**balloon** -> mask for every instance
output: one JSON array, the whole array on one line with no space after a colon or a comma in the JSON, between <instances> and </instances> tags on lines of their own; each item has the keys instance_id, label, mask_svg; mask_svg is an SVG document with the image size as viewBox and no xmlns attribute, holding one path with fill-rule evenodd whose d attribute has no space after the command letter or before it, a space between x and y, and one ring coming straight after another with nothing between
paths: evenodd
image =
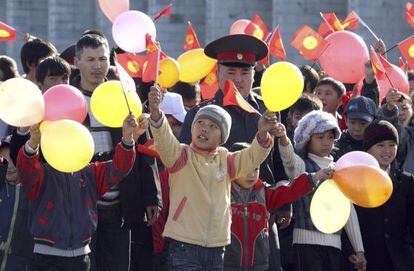
<instances>
[{"instance_id":1,"label":"balloon","mask_svg":"<svg viewBox=\"0 0 414 271\"><path fill-rule=\"evenodd\" d=\"M129 113L120 81L107 81L98 86L93 92L90 103L91 110L95 118L102 124L109 127L122 127L124 119L126 118ZM129 92L125 92L131 111L137 118L141 115L142 109L142 105L137 93L128 91Z\"/></svg>"},{"instance_id":2,"label":"balloon","mask_svg":"<svg viewBox=\"0 0 414 271\"><path fill-rule=\"evenodd\" d=\"M230 35L239 34L245 34L244 31L247 26L251 21L246 19L238 19L240 20L236 20L231 26L229 32Z\"/></svg>"},{"instance_id":3,"label":"balloon","mask_svg":"<svg viewBox=\"0 0 414 271\"><path fill-rule=\"evenodd\" d=\"M364 165L358 165L356 166L348 167L335 171L333 178L342 191L352 202L361 207L370 208L377 207L385 203L391 196L393 189L392 181L386 172L376 167Z\"/></svg>"},{"instance_id":4,"label":"balloon","mask_svg":"<svg viewBox=\"0 0 414 271\"><path fill-rule=\"evenodd\" d=\"M179 81L180 71L180 67L178 63L175 59L168 57L160 61L159 66L159 70L158 83L161 87L168 88L169 88L173 86Z\"/></svg>"},{"instance_id":5,"label":"balloon","mask_svg":"<svg viewBox=\"0 0 414 271\"><path fill-rule=\"evenodd\" d=\"M335 165L335 170L341 170L341 169L353 166L360 165L368 165L373 166L377 168L380 168L378 161L370 154L366 152L360 151L354 151L347 153L340 158L338 160Z\"/></svg>"},{"instance_id":6,"label":"balloon","mask_svg":"<svg viewBox=\"0 0 414 271\"><path fill-rule=\"evenodd\" d=\"M409 85L408 78L405 72L400 68L395 65L391 64L391 68L386 68L386 73L393 85L399 92L402 92L408 94L409 92ZM376 80L379 87L380 95L380 102L385 98L389 91L392 87L390 83L385 74Z\"/></svg>"},{"instance_id":7,"label":"balloon","mask_svg":"<svg viewBox=\"0 0 414 271\"><path fill-rule=\"evenodd\" d=\"M261 80L261 93L267 109L274 112L283 110L295 103L302 93L304 84L303 76L298 67L288 62L278 62L271 65L264 73Z\"/></svg>"},{"instance_id":8,"label":"balloon","mask_svg":"<svg viewBox=\"0 0 414 271\"><path fill-rule=\"evenodd\" d=\"M132 53L137 53L142 52L146 50L146 34L150 34L153 41L155 41L156 35L156 29L154 23L150 17L144 13L138 11L132 10L134 11L127 11L118 16L113 24L112 28L112 32L113 38L115 42L119 47L125 51Z\"/></svg>"},{"instance_id":9,"label":"balloon","mask_svg":"<svg viewBox=\"0 0 414 271\"><path fill-rule=\"evenodd\" d=\"M177 60L179 64L180 68L180 81L191 83L196 82L208 75L208 74L213 68L217 61L205 55L203 47L196 49L190 50L180 55Z\"/></svg>"},{"instance_id":10,"label":"balloon","mask_svg":"<svg viewBox=\"0 0 414 271\"><path fill-rule=\"evenodd\" d=\"M94 154L94 143L91 133L81 124L72 120L58 120L47 125L42 132L41 145L42 153L49 165L56 169L56 170L69 173L79 171L88 165Z\"/></svg>"},{"instance_id":11,"label":"balloon","mask_svg":"<svg viewBox=\"0 0 414 271\"><path fill-rule=\"evenodd\" d=\"M87 115L87 104L84 95L76 88L72 86L64 84L60 84L52 87L45 92L43 96L45 101L45 111L44 120L54 121L55 120L66 119L70 119L78 122L83 123Z\"/></svg>"},{"instance_id":12,"label":"balloon","mask_svg":"<svg viewBox=\"0 0 414 271\"><path fill-rule=\"evenodd\" d=\"M326 39L330 44L323 54L320 56L319 61L324 71L331 77L344 83L356 83L365 77L365 64L369 59L369 53L366 45L362 38L356 34L348 31L337 31L327 36Z\"/></svg>"},{"instance_id":13,"label":"balloon","mask_svg":"<svg viewBox=\"0 0 414 271\"><path fill-rule=\"evenodd\" d=\"M43 119L45 106L43 97L41 92L37 86L29 80L21 78L12 78L0 84L0 117L2 120L10 125L18 127L27 127L39 123Z\"/></svg>"},{"instance_id":14,"label":"balloon","mask_svg":"<svg viewBox=\"0 0 414 271\"><path fill-rule=\"evenodd\" d=\"M316 228L321 232L329 234L339 231L346 223L350 215L351 204L332 179L330 179L323 182L316 190L311 201L310 210L311 219Z\"/></svg>"},{"instance_id":15,"label":"balloon","mask_svg":"<svg viewBox=\"0 0 414 271\"><path fill-rule=\"evenodd\" d=\"M122 13L129 10L129 0L98 0L99 5L102 11L108 19L112 22L114 22L117 17Z\"/></svg>"}]
</instances>

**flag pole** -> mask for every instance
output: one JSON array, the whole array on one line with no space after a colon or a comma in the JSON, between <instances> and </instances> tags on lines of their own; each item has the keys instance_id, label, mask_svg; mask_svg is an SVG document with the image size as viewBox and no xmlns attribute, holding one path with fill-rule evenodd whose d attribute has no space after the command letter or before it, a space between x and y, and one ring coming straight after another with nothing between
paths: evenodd
<instances>
[{"instance_id":1,"label":"flag pole","mask_svg":"<svg viewBox=\"0 0 414 271\"><path fill-rule=\"evenodd\" d=\"M363 19L358 15L360 21L365 28L371 33L374 38L378 41L381 40L378 37L369 26L365 23Z\"/></svg>"},{"instance_id":2,"label":"flag pole","mask_svg":"<svg viewBox=\"0 0 414 271\"><path fill-rule=\"evenodd\" d=\"M130 114L133 112L131 111L129 103L126 96L126 92L125 87L121 79L120 77L121 86L123 91L122 90L125 100L129 113ZM114 57L116 62L119 64L117 58L117 54L118 53L114 52ZM119 70L118 72L118 77L119 75Z\"/></svg>"},{"instance_id":3,"label":"flag pole","mask_svg":"<svg viewBox=\"0 0 414 271\"><path fill-rule=\"evenodd\" d=\"M320 16L321 16L323 20L334 33L335 31L336 30L332 28L331 24L327 21L323 15L322 11L321 13L320 11Z\"/></svg>"},{"instance_id":4,"label":"flag pole","mask_svg":"<svg viewBox=\"0 0 414 271\"><path fill-rule=\"evenodd\" d=\"M161 50L158 45L157 58L156 71L156 75L154 84L157 84L158 82L159 70L160 56L160 52Z\"/></svg>"}]
</instances>

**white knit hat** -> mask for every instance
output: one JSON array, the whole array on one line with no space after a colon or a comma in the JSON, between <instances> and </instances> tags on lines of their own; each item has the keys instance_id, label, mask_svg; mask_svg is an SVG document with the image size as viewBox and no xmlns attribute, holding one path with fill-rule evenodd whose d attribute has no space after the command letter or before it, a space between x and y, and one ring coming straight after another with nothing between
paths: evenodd
<instances>
[{"instance_id":1,"label":"white knit hat","mask_svg":"<svg viewBox=\"0 0 414 271\"><path fill-rule=\"evenodd\" d=\"M295 147L296 151L300 154L305 154L305 149L313 134L318 133L323 133L330 130L334 130L335 134L335 139L339 139L341 132L338 123L337 119L331 114L323 111L318 110L314 110L305 115L299 122L297 127L294 132L294 137Z\"/></svg>"}]
</instances>

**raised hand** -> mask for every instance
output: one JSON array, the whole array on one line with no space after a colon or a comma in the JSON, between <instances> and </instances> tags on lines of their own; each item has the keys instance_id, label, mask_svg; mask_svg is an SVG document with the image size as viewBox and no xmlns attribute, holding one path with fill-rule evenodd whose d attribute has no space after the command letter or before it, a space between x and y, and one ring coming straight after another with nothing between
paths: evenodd
<instances>
[{"instance_id":1,"label":"raised hand","mask_svg":"<svg viewBox=\"0 0 414 271\"><path fill-rule=\"evenodd\" d=\"M135 117L131 112L125 119L123 123L122 132L122 139L124 142L125 143L131 145L134 143L133 134L134 131L138 125Z\"/></svg>"},{"instance_id":2,"label":"raised hand","mask_svg":"<svg viewBox=\"0 0 414 271\"><path fill-rule=\"evenodd\" d=\"M138 120L138 126L134 129L133 134L134 141L137 141L140 136L145 133L148 128L148 120L145 114L141 114L140 118Z\"/></svg>"},{"instance_id":3,"label":"raised hand","mask_svg":"<svg viewBox=\"0 0 414 271\"><path fill-rule=\"evenodd\" d=\"M152 120L156 121L160 119L161 115L160 107L159 106L162 100L163 96L162 90L155 86L152 86L148 95L148 105L150 112L150 116Z\"/></svg>"},{"instance_id":4,"label":"raised hand","mask_svg":"<svg viewBox=\"0 0 414 271\"><path fill-rule=\"evenodd\" d=\"M37 149L40 143L41 138L40 125L41 124L34 124L36 125L32 125L29 130L30 132L30 138L28 142L29 146L33 149Z\"/></svg>"}]
</instances>

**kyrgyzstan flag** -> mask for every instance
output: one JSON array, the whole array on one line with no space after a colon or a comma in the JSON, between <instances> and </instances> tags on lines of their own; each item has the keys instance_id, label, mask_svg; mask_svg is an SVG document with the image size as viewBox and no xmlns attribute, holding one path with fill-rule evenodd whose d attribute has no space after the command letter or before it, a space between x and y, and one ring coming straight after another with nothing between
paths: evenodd
<instances>
[{"instance_id":1,"label":"kyrgyzstan flag","mask_svg":"<svg viewBox=\"0 0 414 271\"><path fill-rule=\"evenodd\" d=\"M119 63L126 71L132 78L141 78L144 64L146 62L147 56L145 55L137 55L126 53L122 53L124 54L117 54L117 59Z\"/></svg>"},{"instance_id":2,"label":"kyrgyzstan flag","mask_svg":"<svg viewBox=\"0 0 414 271\"><path fill-rule=\"evenodd\" d=\"M283 61L286 60L287 56L282 40L279 26L277 26L275 30L268 43L269 50L269 54Z\"/></svg>"},{"instance_id":3,"label":"kyrgyzstan flag","mask_svg":"<svg viewBox=\"0 0 414 271\"><path fill-rule=\"evenodd\" d=\"M401 54L408 63L412 70L413 68L414 70L414 35L410 37L399 43L398 42L398 47Z\"/></svg>"},{"instance_id":4,"label":"kyrgyzstan flag","mask_svg":"<svg viewBox=\"0 0 414 271\"><path fill-rule=\"evenodd\" d=\"M351 11L346 18L342 21L342 25L344 29L354 29L354 30L359 28L359 17L355 11Z\"/></svg>"},{"instance_id":5,"label":"kyrgyzstan flag","mask_svg":"<svg viewBox=\"0 0 414 271\"><path fill-rule=\"evenodd\" d=\"M136 91L136 86L134 81L132 78L119 62L115 59L115 62L116 70L124 92L130 92L135 93Z\"/></svg>"},{"instance_id":6,"label":"kyrgyzstan flag","mask_svg":"<svg viewBox=\"0 0 414 271\"><path fill-rule=\"evenodd\" d=\"M165 16L170 16L171 14L172 4L169 4L168 6L163 9L163 10L158 13L154 15L154 21L158 20L160 17Z\"/></svg>"},{"instance_id":7,"label":"kyrgyzstan flag","mask_svg":"<svg viewBox=\"0 0 414 271\"><path fill-rule=\"evenodd\" d=\"M406 61L401 57L399 57L399 66L406 74L408 71L408 65L407 61Z\"/></svg>"},{"instance_id":8,"label":"kyrgyzstan flag","mask_svg":"<svg viewBox=\"0 0 414 271\"><path fill-rule=\"evenodd\" d=\"M159 63L160 51L158 48L156 50L152 51L149 53L147 53L147 60L144 64L142 77L142 81L145 82L155 82L157 79L157 75L159 67Z\"/></svg>"},{"instance_id":9,"label":"kyrgyzstan flag","mask_svg":"<svg viewBox=\"0 0 414 271\"><path fill-rule=\"evenodd\" d=\"M371 45L370 50L370 52L371 64L376 78L381 80L386 72L386 67L384 67L384 61L381 61L382 56L381 55L376 53L373 47Z\"/></svg>"},{"instance_id":10,"label":"kyrgyzstan flag","mask_svg":"<svg viewBox=\"0 0 414 271\"><path fill-rule=\"evenodd\" d=\"M414 5L412 3L408 2L407 2L405 6L405 10L406 10L405 14L405 18L407 22L410 26L414 28Z\"/></svg>"},{"instance_id":11,"label":"kyrgyzstan flag","mask_svg":"<svg viewBox=\"0 0 414 271\"><path fill-rule=\"evenodd\" d=\"M313 61L317 61L324 52L329 45L329 42L325 40L316 32L310 27L304 24L296 33L290 44L302 55L305 59Z\"/></svg>"},{"instance_id":12,"label":"kyrgyzstan flag","mask_svg":"<svg viewBox=\"0 0 414 271\"><path fill-rule=\"evenodd\" d=\"M246 111L250 113L257 113L257 110L250 105L242 96L237 89L235 85L232 80L227 80L224 89L223 106L237 106L245 111Z\"/></svg>"},{"instance_id":13,"label":"kyrgyzstan flag","mask_svg":"<svg viewBox=\"0 0 414 271\"><path fill-rule=\"evenodd\" d=\"M188 30L187 32L184 46L184 50L187 51L200 48L200 45L195 31L190 21L188 21Z\"/></svg>"},{"instance_id":14,"label":"kyrgyzstan flag","mask_svg":"<svg viewBox=\"0 0 414 271\"><path fill-rule=\"evenodd\" d=\"M265 23L261 17L257 14L255 15L254 15L250 22L246 27L244 31L245 33L246 34L254 36L259 39L263 40L268 36L269 32L269 31Z\"/></svg>"},{"instance_id":15,"label":"kyrgyzstan flag","mask_svg":"<svg viewBox=\"0 0 414 271\"><path fill-rule=\"evenodd\" d=\"M200 89L202 98L204 100L210 99L214 97L219 88L219 85L217 75L217 65L215 65L213 69L210 72L204 79L200 85Z\"/></svg>"},{"instance_id":16,"label":"kyrgyzstan flag","mask_svg":"<svg viewBox=\"0 0 414 271\"><path fill-rule=\"evenodd\" d=\"M16 30L10 26L1 21L0 22L0 41L15 41L16 39Z\"/></svg>"},{"instance_id":17,"label":"kyrgyzstan flag","mask_svg":"<svg viewBox=\"0 0 414 271\"><path fill-rule=\"evenodd\" d=\"M160 50L159 46L153 41L151 35L147 34L146 35L146 51L147 55L152 52L156 50ZM165 53L162 51L160 51L160 58L161 60L166 57L167 57Z\"/></svg>"},{"instance_id":18,"label":"kyrgyzstan flag","mask_svg":"<svg viewBox=\"0 0 414 271\"><path fill-rule=\"evenodd\" d=\"M320 13L320 14L322 18L329 27L334 31L343 31L344 29L344 27L342 25L342 24L335 14L336 13Z\"/></svg>"}]
</instances>

